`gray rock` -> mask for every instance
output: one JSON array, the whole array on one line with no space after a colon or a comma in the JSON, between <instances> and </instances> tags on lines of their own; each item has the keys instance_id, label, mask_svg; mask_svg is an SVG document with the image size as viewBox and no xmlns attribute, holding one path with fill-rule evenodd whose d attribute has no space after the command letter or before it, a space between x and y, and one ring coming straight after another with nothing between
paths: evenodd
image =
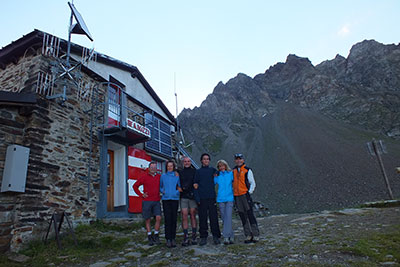
<instances>
[{"instance_id":1,"label":"gray rock","mask_svg":"<svg viewBox=\"0 0 400 267\"><path fill-rule=\"evenodd\" d=\"M109 262L101 261L103 262L99 262L89 265L89 267L105 267L113 263Z\"/></svg>"},{"instance_id":2,"label":"gray rock","mask_svg":"<svg viewBox=\"0 0 400 267\"><path fill-rule=\"evenodd\" d=\"M151 248L152 248L152 246L146 245L139 245L139 247L145 250L147 250Z\"/></svg>"},{"instance_id":3,"label":"gray rock","mask_svg":"<svg viewBox=\"0 0 400 267\"><path fill-rule=\"evenodd\" d=\"M197 247L193 248L194 252L194 256L204 256L202 255L209 256L215 256L219 255L220 252L214 248L200 248Z\"/></svg>"},{"instance_id":4,"label":"gray rock","mask_svg":"<svg viewBox=\"0 0 400 267\"><path fill-rule=\"evenodd\" d=\"M21 254L10 254L8 257L8 259L15 262L22 263L26 262L31 259L31 258L25 255Z\"/></svg>"},{"instance_id":5,"label":"gray rock","mask_svg":"<svg viewBox=\"0 0 400 267\"><path fill-rule=\"evenodd\" d=\"M154 257L162 253L160 252L162 251L158 251L152 254L148 255L148 257Z\"/></svg>"},{"instance_id":6,"label":"gray rock","mask_svg":"<svg viewBox=\"0 0 400 267\"><path fill-rule=\"evenodd\" d=\"M130 252L128 253L127 253L123 256L127 257L131 257L140 258L142 255L142 253L138 252Z\"/></svg>"},{"instance_id":7,"label":"gray rock","mask_svg":"<svg viewBox=\"0 0 400 267\"><path fill-rule=\"evenodd\" d=\"M119 258L115 258L109 259L109 261L114 262L125 262L126 260L126 258L118 257Z\"/></svg>"}]
</instances>

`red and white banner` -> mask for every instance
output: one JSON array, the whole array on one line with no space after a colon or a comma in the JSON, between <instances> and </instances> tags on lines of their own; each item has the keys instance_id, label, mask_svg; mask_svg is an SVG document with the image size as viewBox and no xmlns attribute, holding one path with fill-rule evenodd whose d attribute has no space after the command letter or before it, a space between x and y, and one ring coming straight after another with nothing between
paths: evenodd
<instances>
[{"instance_id":1,"label":"red and white banner","mask_svg":"<svg viewBox=\"0 0 400 267\"><path fill-rule=\"evenodd\" d=\"M134 192L133 187L138 178L142 176L147 170L148 166L151 161L151 156L147 154L144 150L132 147L129 147L128 152L128 173L129 203L128 212L135 213L142 213L142 199ZM143 193L143 186L140 186L139 189Z\"/></svg>"}]
</instances>

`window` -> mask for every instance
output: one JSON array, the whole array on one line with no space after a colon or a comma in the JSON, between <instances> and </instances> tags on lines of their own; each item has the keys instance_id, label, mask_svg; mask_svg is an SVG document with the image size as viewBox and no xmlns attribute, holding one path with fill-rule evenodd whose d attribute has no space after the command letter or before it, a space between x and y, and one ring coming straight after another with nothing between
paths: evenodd
<instances>
[{"instance_id":1,"label":"window","mask_svg":"<svg viewBox=\"0 0 400 267\"><path fill-rule=\"evenodd\" d=\"M146 127L150 129L151 133L151 140L146 142L145 145L146 149L159 153L166 156L170 157L172 156L171 137L171 128L169 124L157 118L151 114L146 113L145 116L146 123ZM151 122L153 118L153 123Z\"/></svg>"},{"instance_id":2,"label":"window","mask_svg":"<svg viewBox=\"0 0 400 267\"><path fill-rule=\"evenodd\" d=\"M121 113L120 106L120 88L113 84L112 84L108 86L108 127L117 126L119 126L120 120L120 111Z\"/></svg>"}]
</instances>

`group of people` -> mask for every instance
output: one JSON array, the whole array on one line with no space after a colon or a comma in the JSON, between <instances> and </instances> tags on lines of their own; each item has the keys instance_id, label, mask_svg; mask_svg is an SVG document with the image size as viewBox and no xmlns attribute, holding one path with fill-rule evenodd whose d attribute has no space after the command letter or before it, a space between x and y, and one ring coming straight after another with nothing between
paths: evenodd
<instances>
[{"instance_id":1,"label":"group of people","mask_svg":"<svg viewBox=\"0 0 400 267\"><path fill-rule=\"evenodd\" d=\"M178 206L180 205L182 216L182 225L184 236L182 245L185 246L197 244L197 226L196 215L198 211L200 240L199 245L207 245L208 229L208 220L210 225L214 244L220 244L221 233L218 221L217 203L218 202L223 223L222 235L224 239L224 244L234 244L234 234L232 226L232 212L235 204L243 226L245 238L244 243L258 242L259 238L259 231L256 219L253 212L253 205L251 195L254 191L256 186L252 170L244 164L244 154L234 154L235 166L232 171L225 160L219 160L216 165L217 169L210 166L210 154L204 153L200 158L202 166L197 170L192 167L191 160L187 157L183 157L183 169L177 171L175 162L167 160L165 173L161 175L157 173L157 166L154 161L149 164L148 172L137 180L133 187L136 194L142 197L142 214L146 223L147 237L149 245L160 244L159 232L161 221L161 199L163 207L166 243L167 247L176 247L176 230L178 214ZM155 216L154 234L151 230L151 220ZM191 235L189 237L189 218L192 226ZM143 193L138 189L143 184Z\"/></svg>"}]
</instances>

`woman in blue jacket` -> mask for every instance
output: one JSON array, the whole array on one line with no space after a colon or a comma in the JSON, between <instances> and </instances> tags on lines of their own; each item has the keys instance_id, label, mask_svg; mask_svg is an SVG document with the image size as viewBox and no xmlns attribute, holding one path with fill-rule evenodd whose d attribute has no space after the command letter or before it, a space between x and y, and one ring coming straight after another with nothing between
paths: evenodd
<instances>
[{"instance_id":1,"label":"woman in blue jacket","mask_svg":"<svg viewBox=\"0 0 400 267\"><path fill-rule=\"evenodd\" d=\"M162 195L162 200L164 216L165 233L166 243L167 247L176 247L176 243L175 239L176 235L177 215L179 199L181 190L179 177L176 173L176 164L172 161L167 161L166 166L166 173L162 174L160 181L160 192Z\"/></svg>"},{"instance_id":2,"label":"woman in blue jacket","mask_svg":"<svg viewBox=\"0 0 400 267\"><path fill-rule=\"evenodd\" d=\"M232 184L234 179L233 174L229 167L228 163L224 160L219 160L217 163L218 175L214 179L215 184L218 185L217 201L219 204L221 215L223 222L223 229L224 245L233 244L234 235L232 227L232 213L234 198L233 192L233 188Z\"/></svg>"}]
</instances>

